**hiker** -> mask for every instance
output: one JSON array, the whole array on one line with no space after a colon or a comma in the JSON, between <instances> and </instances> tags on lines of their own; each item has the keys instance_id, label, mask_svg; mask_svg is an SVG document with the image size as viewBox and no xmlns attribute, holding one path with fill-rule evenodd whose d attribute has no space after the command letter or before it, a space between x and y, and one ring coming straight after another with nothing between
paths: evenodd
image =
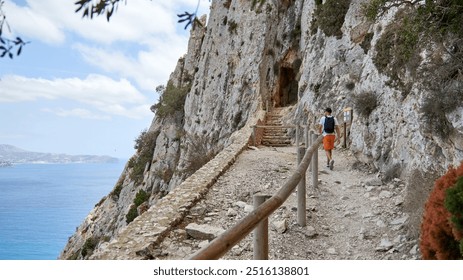
<instances>
[{"instance_id":1,"label":"hiker","mask_svg":"<svg viewBox=\"0 0 463 280\"><path fill-rule=\"evenodd\" d=\"M323 136L323 143L324 149L326 153L327 159L327 167L332 171L334 166L334 161L332 155L332 151L334 148L336 138L336 134L338 138L337 142L339 143L340 131L337 119L331 115L332 111L331 108L326 108L324 112L324 116L320 119L319 128L320 132Z\"/></svg>"}]
</instances>

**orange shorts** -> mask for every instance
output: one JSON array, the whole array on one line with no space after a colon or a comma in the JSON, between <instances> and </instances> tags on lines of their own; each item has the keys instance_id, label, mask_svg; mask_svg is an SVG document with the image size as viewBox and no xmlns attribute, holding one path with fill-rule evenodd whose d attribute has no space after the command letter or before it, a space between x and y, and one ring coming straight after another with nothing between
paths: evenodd
<instances>
[{"instance_id":1,"label":"orange shorts","mask_svg":"<svg viewBox=\"0 0 463 280\"><path fill-rule=\"evenodd\" d=\"M324 150L328 150L327 151L334 149L335 137L337 136L333 135L325 135L323 138L323 142Z\"/></svg>"}]
</instances>

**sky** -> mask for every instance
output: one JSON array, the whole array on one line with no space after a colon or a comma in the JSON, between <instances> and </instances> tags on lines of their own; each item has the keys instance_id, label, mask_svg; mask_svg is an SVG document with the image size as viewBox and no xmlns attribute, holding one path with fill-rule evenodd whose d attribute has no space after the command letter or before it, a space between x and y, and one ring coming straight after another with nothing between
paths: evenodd
<instances>
[{"instance_id":1,"label":"sky","mask_svg":"<svg viewBox=\"0 0 463 280\"><path fill-rule=\"evenodd\" d=\"M143 130L149 127L154 115L149 109L159 98L155 90L157 85L165 85L179 58L186 53L190 29L184 30L184 23L178 23L177 13L196 11L198 0L138 0L122 1L108 23L105 16L95 17L91 20L76 12L75 0L6 0L3 8L10 30L4 28L4 36L10 38L20 37L29 43L23 49L21 55L13 58L0 58L0 144L10 144L26 150L38 152L63 153L75 155L106 155L128 160L134 153L134 141ZM210 4L209 0L200 0L198 16L208 13Z\"/></svg>"}]
</instances>

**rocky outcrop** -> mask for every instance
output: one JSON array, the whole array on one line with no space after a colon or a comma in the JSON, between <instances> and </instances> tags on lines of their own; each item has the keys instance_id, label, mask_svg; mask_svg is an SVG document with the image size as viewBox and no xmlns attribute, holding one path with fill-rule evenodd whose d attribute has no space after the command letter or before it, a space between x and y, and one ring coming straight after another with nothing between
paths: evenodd
<instances>
[{"instance_id":1,"label":"rocky outcrop","mask_svg":"<svg viewBox=\"0 0 463 280\"><path fill-rule=\"evenodd\" d=\"M342 110L347 107L354 107L354 118L348 135L350 148L359 160L380 171L383 180L409 176L404 204L412 213L408 216L417 223L428 192L429 179L446 168L450 164L456 164L463 159L463 126L461 120L463 109L460 100L455 100L454 108L440 115L451 134L434 133L422 108L430 95L422 80L411 74L418 69L426 69L428 62L438 56L445 61L445 52L432 52L441 48L437 43L424 48L414 68L404 68L393 77L375 62L382 37L387 35L391 25L401 16L401 9L395 8L389 10L375 21L368 20L362 11L362 6L367 0L335 1L290 0L280 1L258 1L226 0L212 2L208 23L192 29L188 53L180 59L164 91L164 98L152 109L157 113L148 131L141 137L139 150L128 163L113 191L98 204L70 239L60 258L91 258L93 251L110 258L111 254L101 253L112 244L119 244L118 236L128 236L128 232L137 232L131 222L137 223L149 215L155 215L154 209L183 188L185 180L213 157L235 144L234 133L245 130L263 119L259 111L275 107L287 107L284 124L303 124L315 128L324 108L329 105L342 121ZM330 14L337 19L331 23L322 17ZM380 247L388 248L386 239ZM251 136L246 132L242 132L240 137ZM388 197L390 193L384 192L381 196ZM181 97L173 101L167 97ZM362 103L357 100L366 100L371 103ZM172 208L174 212L184 210Z\"/></svg>"}]
</instances>

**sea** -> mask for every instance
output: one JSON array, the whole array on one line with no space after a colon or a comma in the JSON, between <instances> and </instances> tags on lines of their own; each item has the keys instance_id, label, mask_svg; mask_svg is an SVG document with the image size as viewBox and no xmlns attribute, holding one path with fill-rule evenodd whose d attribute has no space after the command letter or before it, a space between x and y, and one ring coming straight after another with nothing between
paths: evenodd
<instances>
[{"instance_id":1,"label":"sea","mask_svg":"<svg viewBox=\"0 0 463 280\"><path fill-rule=\"evenodd\" d=\"M75 233L76 229L99 201L112 190L124 168L125 160L120 160L116 163L81 163L59 164L18 164L11 167L0 168L0 260L55 260L64 248L70 236Z\"/></svg>"}]
</instances>

